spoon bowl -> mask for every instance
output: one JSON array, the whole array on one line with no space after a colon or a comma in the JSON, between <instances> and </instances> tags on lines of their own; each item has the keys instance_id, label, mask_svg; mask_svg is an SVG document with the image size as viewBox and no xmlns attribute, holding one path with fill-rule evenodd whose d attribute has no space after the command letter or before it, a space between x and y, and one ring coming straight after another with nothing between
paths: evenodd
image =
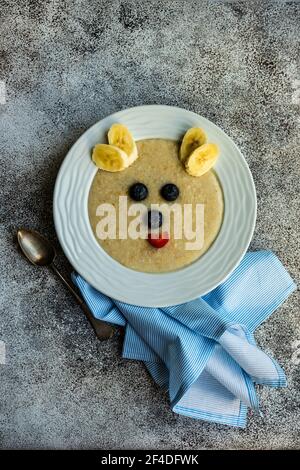
<instances>
[{"instance_id":1,"label":"spoon bowl","mask_svg":"<svg viewBox=\"0 0 300 470\"><path fill-rule=\"evenodd\" d=\"M56 253L54 248L49 241L42 237L41 235L34 231L23 229L19 229L17 232L17 237L19 245L24 254L31 263L35 265L42 266L47 266L51 264L54 260Z\"/></svg>"}]
</instances>

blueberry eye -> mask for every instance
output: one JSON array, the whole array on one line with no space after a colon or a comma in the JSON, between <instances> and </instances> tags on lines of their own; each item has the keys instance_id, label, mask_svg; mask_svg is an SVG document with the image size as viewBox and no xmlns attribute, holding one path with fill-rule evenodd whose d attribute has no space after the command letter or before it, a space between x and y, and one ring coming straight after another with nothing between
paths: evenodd
<instances>
[{"instance_id":1,"label":"blueberry eye","mask_svg":"<svg viewBox=\"0 0 300 470\"><path fill-rule=\"evenodd\" d=\"M162 197L166 200L169 201L173 201L177 199L179 195L179 191L178 187L175 184L169 183L167 184L166 184L162 187L160 192Z\"/></svg>"},{"instance_id":2,"label":"blueberry eye","mask_svg":"<svg viewBox=\"0 0 300 470\"><path fill-rule=\"evenodd\" d=\"M129 194L131 198L132 199L136 201L141 201L147 198L148 194L148 190L146 186L142 183L136 183L129 187Z\"/></svg>"}]
</instances>

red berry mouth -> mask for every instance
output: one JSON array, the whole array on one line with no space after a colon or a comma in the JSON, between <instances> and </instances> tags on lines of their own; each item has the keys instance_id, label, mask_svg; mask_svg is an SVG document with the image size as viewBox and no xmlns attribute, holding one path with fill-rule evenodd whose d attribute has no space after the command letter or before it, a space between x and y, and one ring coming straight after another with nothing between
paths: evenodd
<instances>
[{"instance_id":1,"label":"red berry mouth","mask_svg":"<svg viewBox=\"0 0 300 470\"><path fill-rule=\"evenodd\" d=\"M157 233L153 233L149 232L148 237L148 241L153 247L157 248L161 248L165 246L168 242L170 238L168 233L167 232Z\"/></svg>"}]
</instances>

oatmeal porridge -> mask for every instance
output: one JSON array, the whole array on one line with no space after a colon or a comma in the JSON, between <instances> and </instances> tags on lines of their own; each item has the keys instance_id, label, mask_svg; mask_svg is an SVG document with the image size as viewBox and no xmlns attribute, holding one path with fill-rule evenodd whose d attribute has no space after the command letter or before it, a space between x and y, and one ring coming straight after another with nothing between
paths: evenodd
<instances>
[{"instance_id":1,"label":"oatmeal porridge","mask_svg":"<svg viewBox=\"0 0 300 470\"><path fill-rule=\"evenodd\" d=\"M155 139L148 139L136 142L139 157L131 166L123 171L114 173L98 169L91 186L88 201L88 210L91 226L97 241L110 256L125 266L138 271L156 273L173 271L188 265L197 259L207 251L217 236L222 223L224 209L223 194L218 178L212 169L199 177L190 176L184 169L178 157L179 149L179 144L173 140ZM184 235L181 239L175 239L171 223L168 243L159 250L149 243L147 239L110 239L100 240L97 236L97 225L100 217L96 215L97 206L106 203L112 204L118 213L120 196L128 196L130 187L138 182L147 189L147 197L141 202L149 208L151 204L173 204L173 202L168 202L163 198L161 190L167 183L171 183L171 190L178 187L178 196L174 202L181 205L192 204L192 214L197 204L204 204L204 235L203 246L199 249L186 250L187 239ZM128 206L136 202L128 197ZM128 223L132 220L128 216Z\"/></svg>"}]
</instances>

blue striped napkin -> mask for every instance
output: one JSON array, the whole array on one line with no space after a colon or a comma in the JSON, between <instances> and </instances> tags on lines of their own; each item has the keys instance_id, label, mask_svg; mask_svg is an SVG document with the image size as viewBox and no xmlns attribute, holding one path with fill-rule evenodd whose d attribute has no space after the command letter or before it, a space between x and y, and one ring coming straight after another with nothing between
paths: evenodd
<instances>
[{"instance_id":1,"label":"blue striped napkin","mask_svg":"<svg viewBox=\"0 0 300 470\"><path fill-rule=\"evenodd\" d=\"M297 287L279 260L271 251L248 252L240 264L226 281L208 294L191 302L175 306L160 308L139 307L123 303L109 298L93 288L78 274L73 273L73 279L96 318L126 327L123 349L123 357L143 361L152 376L157 383L168 390L172 409L176 413L199 419L245 428L247 407L259 411L259 404L255 389L255 383L276 387L286 386L285 374L276 361L257 347L253 335L255 330L288 296Z\"/></svg>"}]
</instances>

